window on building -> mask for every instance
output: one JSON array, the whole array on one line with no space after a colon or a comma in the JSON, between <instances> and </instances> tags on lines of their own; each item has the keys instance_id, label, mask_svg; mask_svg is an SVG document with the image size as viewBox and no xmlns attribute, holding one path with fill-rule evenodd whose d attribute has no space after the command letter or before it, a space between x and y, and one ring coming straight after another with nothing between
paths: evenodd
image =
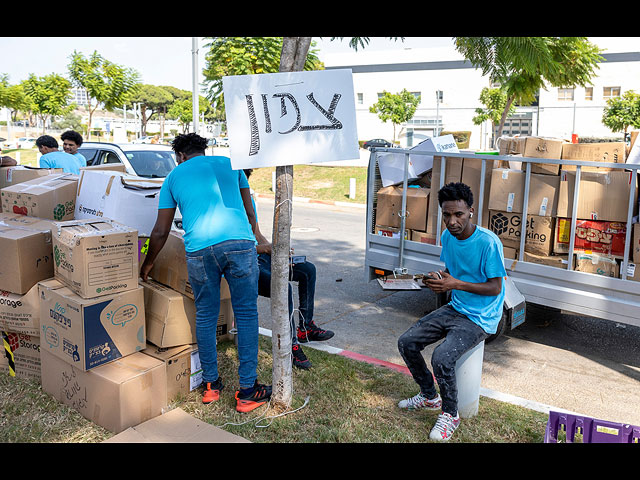
<instances>
[{"instance_id":1,"label":"window on building","mask_svg":"<svg viewBox=\"0 0 640 480\"><path fill-rule=\"evenodd\" d=\"M586 87L585 90L585 100L592 101L593 99L593 87Z\"/></svg>"},{"instance_id":2,"label":"window on building","mask_svg":"<svg viewBox=\"0 0 640 480\"><path fill-rule=\"evenodd\" d=\"M620 95L620 87L604 87L603 90L603 98L606 100L610 98L617 97L621 96Z\"/></svg>"},{"instance_id":3,"label":"window on building","mask_svg":"<svg viewBox=\"0 0 640 480\"><path fill-rule=\"evenodd\" d=\"M573 101L574 99L574 88L558 88L558 100L561 101Z\"/></svg>"},{"instance_id":4,"label":"window on building","mask_svg":"<svg viewBox=\"0 0 640 480\"><path fill-rule=\"evenodd\" d=\"M421 92L411 92L411 94L415 96L419 101L421 97Z\"/></svg>"},{"instance_id":5,"label":"window on building","mask_svg":"<svg viewBox=\"0 0 640 480\"><path fill-rule=\"evenodd\" d=\"M363 93L357 93L357 103L360 105L364 104L363 103Z\"/></svg>"}]
</instances>

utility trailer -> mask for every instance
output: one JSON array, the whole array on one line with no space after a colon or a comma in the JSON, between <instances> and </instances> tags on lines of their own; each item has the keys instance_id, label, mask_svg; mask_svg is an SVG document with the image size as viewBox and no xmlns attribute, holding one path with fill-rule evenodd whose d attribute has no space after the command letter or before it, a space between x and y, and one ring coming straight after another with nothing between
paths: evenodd
<instances>
[{"instance_id":1,"label":"utility trailer","mask_svg":"<svg viewBox=\"0 0 640 480\"><path fill-rule=\"evenodd\" d=\"M516 327L524 321L524 313L517 299L523 297L526 302L581 315L586 315L630 325L640 326L640 282L629 280L627 267L632 263L629 259L636 188L631 184L628 203L624 255L620 270L622 278L613 278L574 270L573 261L578 200L582 167L604 167L616 170L630 170L633 174L631 178L636 179L640 165L525 157L467 152L454 153L394 148L375 148L371 150L368 170L365 269L365 280L368 282L380 276L381 271L388 275L409 275L424 274L445 267L440 260L442 224L442 213L439 207L435 245L404 239L406 216L406 197L408 178L409 155L428 155L434 158L434 162L441 162L439 185L431 185L431 191L434 195L444 184L447 158L475 159L482 163L479 192L474 192L475 213L478 225L482 225L482 220L485 185L485 174L488 163L498 160L522 162L522 168L525 172L525 180L522 219L526 219L531 179L531 165L535 163L572 165L576 167L573 195L570 238L567 267L561 268L523 261L526 235L526 221L521 222L518 260L505 258L507 297L505 301L505 311L497 333L487 340L494 340L502 333ZM405 158L400 234L397 238L375 235L377 194L382 185L379 167L379 153L404 154ZM437 298L438 305L447 299Z\"/></svg>"}]
</instances>

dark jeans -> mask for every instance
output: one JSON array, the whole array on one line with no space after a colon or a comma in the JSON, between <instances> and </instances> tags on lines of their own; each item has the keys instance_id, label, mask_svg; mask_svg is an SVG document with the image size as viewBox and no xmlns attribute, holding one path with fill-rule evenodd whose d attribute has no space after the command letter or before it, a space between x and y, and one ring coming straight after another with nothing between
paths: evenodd
<instances>
[{"instance_id":1,"label":"dark jeans","mask_svg":"<svg viewBox=\"0 0 640 480\"><path fill-rule=\"evenodd\" d=\"M295 264L289 270L289 280L298 282L298 286L300 326L308 325L312 322L314 310L314 301L316 278L316 268L314 264L310 262ZM267 254L258 254L258 261L259 270L258 295L270 298L271 290L271 255ZM288 303L291 326L292 343L297 344L296 325L294 311L292 286L288 285Z\"/></svg>"},{"instance_id":2,"label":"dark jeans","mask_svg":"<svg viewBox=\"0 0 640 480\"><path fill-rule=\"evenodd\" d=\"M484 330L464 315L458 312L449 305L445 305L420 319L401 336L398 341L398 348L400 353L422 393L431 399L437 394L433 377L436 378L442 399L442 411L455 416L457 412L457 388L455 374L456 362L462 355L488 337ZM428 371L422 352L425 347L444 338L443 342L434 349L431 361L433 375Z\"/></svg>"}]
</instances>

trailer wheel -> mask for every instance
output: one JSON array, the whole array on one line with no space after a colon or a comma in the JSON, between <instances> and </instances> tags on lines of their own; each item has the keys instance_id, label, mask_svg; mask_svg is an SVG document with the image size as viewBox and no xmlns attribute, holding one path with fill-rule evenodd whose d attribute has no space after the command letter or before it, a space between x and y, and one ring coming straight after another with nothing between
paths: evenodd
<instances>
[{"instance_id":1,"label":"trailer wheel","mask_svg":"<svg viewBox=\"0 0 640 480\"><path fill-rule=\"evenodd\" d=\"M507 309L503 309L503 314L497 328L496 333L488 336L485 340L485 345L493 341L502 335L507 330L508 318L509 315Z\"/></svg>"}]
</instances>

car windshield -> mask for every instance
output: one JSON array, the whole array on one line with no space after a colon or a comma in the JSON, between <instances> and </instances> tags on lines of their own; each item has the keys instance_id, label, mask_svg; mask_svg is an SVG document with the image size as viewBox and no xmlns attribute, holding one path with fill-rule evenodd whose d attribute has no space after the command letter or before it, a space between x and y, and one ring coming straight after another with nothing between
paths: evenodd
<instances>
[{"instance_id":1,"label":"car windshield","mask_svg":"<svg viewBox=\"0 0 640 480\"><path fill-rule=\"evenodd\" d=\"M166 177L177 164L175 158L175 153L171 151L127 151L126 155L133 168L138 176L146 177L159 178Z\"/></svg>"}]
</instances>

